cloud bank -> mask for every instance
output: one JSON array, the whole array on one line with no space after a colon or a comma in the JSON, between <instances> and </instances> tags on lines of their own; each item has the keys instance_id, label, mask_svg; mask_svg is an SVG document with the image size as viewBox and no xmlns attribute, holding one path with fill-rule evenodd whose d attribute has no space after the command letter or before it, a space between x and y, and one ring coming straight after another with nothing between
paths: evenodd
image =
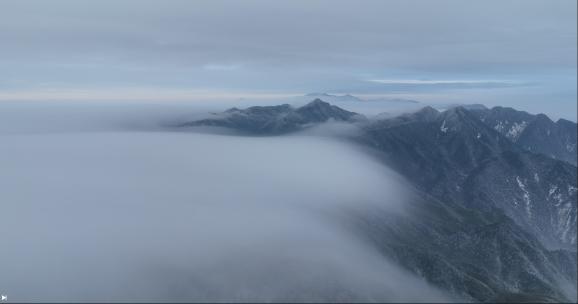
<instances>
[{"instance_id":1,"label":"cloud bank","mask_svg":"<svg viewBox=\"0 0 578 304\"><path fill-rule=\"evenodd\" d=\"M275 138L246 138L204 134L131 131L115 126L107 130L87 132L71 128L57 132L45 132L46 116L65 116L56 108L36 120L29 120L33 126L26 132L10 132L5 125L0 135L3 145L0 177L3 220L0 225L3 234L0 255L0 286L12 301L144 301L164 302L185 301L411 301L448 301L444 294L396 266L350 232L342 218L348 209L403 212L404 189L389 170L359 151L343 143L310 135ZM28 118L31 111L12 111L12 117Z\"/></svg>"}]
</instances>

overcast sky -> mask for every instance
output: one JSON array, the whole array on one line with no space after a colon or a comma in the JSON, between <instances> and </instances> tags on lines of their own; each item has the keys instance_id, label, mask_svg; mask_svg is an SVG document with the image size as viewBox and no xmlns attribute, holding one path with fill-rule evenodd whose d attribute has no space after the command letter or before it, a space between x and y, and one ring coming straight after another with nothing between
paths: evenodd
<instances>
[{"instance_id":1,"label":"overcast sky","mask_svg":"<svg viewBox=\"0 0 578 304\"><path fill-rule=\"evenodd\" d=\"M251 97L270 98L320 92L403 96L427 102L447 102L501 104L576 120L576 0L514 1L411 1L127 1L0 1L0 100L87 99L135 99L182 100Z\"/></svg>"}]
</instances>

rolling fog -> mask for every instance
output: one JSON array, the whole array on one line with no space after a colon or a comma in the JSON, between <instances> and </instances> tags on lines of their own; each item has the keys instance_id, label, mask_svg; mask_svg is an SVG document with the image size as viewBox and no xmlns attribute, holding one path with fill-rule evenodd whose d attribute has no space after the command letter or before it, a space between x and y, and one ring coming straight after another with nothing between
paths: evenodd
<instances>
[{"instance_id":1,"label":"rolling fog","mask_svg":"<svg viewBox=\"0 0 578 304\"><path fill-rule=\"evenodd\" d=\"M0 293L8 295L10 301L297 301L448 301L444 294L389 261L349 230L343 220L348 210L376 208L403 213L404 190L394 174L360 150L343 142L315 134L274 137L242 137L170 131L155 127L171 117L178 118L199 114L200 108L131 105L127 106L79 105L72 107L46 104L42 106L0 104L0 197L1 207Z\"/></svg>"}]
</instances>

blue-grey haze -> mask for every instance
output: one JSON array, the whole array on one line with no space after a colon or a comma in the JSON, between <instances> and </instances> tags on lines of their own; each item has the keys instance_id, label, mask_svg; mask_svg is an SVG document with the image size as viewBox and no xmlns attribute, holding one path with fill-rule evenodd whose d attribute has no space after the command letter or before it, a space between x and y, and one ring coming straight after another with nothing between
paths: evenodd
<instances>
[{"instance_id":1,"label":"blue-grey haze","mask_svg":"<svg viewBox=\"0 0 578 304\"><path fill-rule=\"evenodd\" d=\"M410 97L417 100L436 103L483 103L489 105L504 105L576 120L576 0L487 1L464 1L450 0L428 1L229 1L74 1L70 0L40 1L17 0L0 2L0 100L124 100L129 99L202 101L219 99L256 98L264 99L300 95L313 91Z\"/></svg>"}]
</instances>

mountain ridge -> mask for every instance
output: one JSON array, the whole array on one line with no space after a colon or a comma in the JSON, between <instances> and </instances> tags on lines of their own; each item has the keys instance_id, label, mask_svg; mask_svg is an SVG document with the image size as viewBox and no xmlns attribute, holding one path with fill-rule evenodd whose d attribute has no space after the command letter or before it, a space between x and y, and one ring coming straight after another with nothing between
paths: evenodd
<instances>
[{"instance_id":1,"label":"mountain ridge","mask_svg":"<svg viewBox=\"0 0 578 304\"><path fill-rule=\"evenodd\" d=\"M220 113L214 114L209 118L179 124L180 127L210 126L217 127L225 127L245 132L266 135L268 134L275 135L292 132L304 129L309 125L323 122L332 121L352 122L366 119L363 115L344 110L319 99L315 99L306 105L296 108L286 104L275 106L256 106L243 109L232 108Z\"/></svg>"},{"instance_id":2,"label":"mountain ridge","mask_svg":"<svg viewBox=\"0 0 578 304\"><path fill-rule=\"evenodd\" d=\"M561 278L571 285L576 283L576 275L567 269L576 269L576 205L577 197L576 166L529 149L510 139L507 132L480 118L480 110L455 107L441 112L431 107L425 107L415 112L384 119L360 119L358 114L341 109L320 100L316 100L296 109L288 105L230 111L235 115L242 115L245 119L226 119L219 125L256 134L277 135L300 131L310 126L332 120L354 124L361 132L348 140L374 150L376 157L407 179L415 191L415 198L410 204L418 218L392 218L385 214L363 214L353 219L359 229L387 256L394 259L407 269L425 278L431 283L462 297L476 301L491 301L495 299L540 297L564 302L576 298L575 294L568 295L557 281ZM246 120L261 122L257 128L246 128ZM205 120L184 126L215 124L214 120ZM510 112L525 119L529 114ZM549 123L546 117L538 116L537 120ZM510 117L507 121L520 121ZM270 125L278 126L274 128L262 127Z\"/></svg>"},{"instance_id":3,"label":"mountain ridge","mask_svg":"<svg viewBox=\"0 0 578 304\"><path fill-rule=\"evenodd\" d=\"M559 119L555 122L550 119L546 114L530 114L524 111L519 111L512 108L504 107L493 107L495 108L484 110L475 110L471 112L479 118L479 119L507 137L518 145L526 150L548 155L548 156L568 162L574 165L577 165L577 124L565 119Z\"/></svg>"}]
</instances>

